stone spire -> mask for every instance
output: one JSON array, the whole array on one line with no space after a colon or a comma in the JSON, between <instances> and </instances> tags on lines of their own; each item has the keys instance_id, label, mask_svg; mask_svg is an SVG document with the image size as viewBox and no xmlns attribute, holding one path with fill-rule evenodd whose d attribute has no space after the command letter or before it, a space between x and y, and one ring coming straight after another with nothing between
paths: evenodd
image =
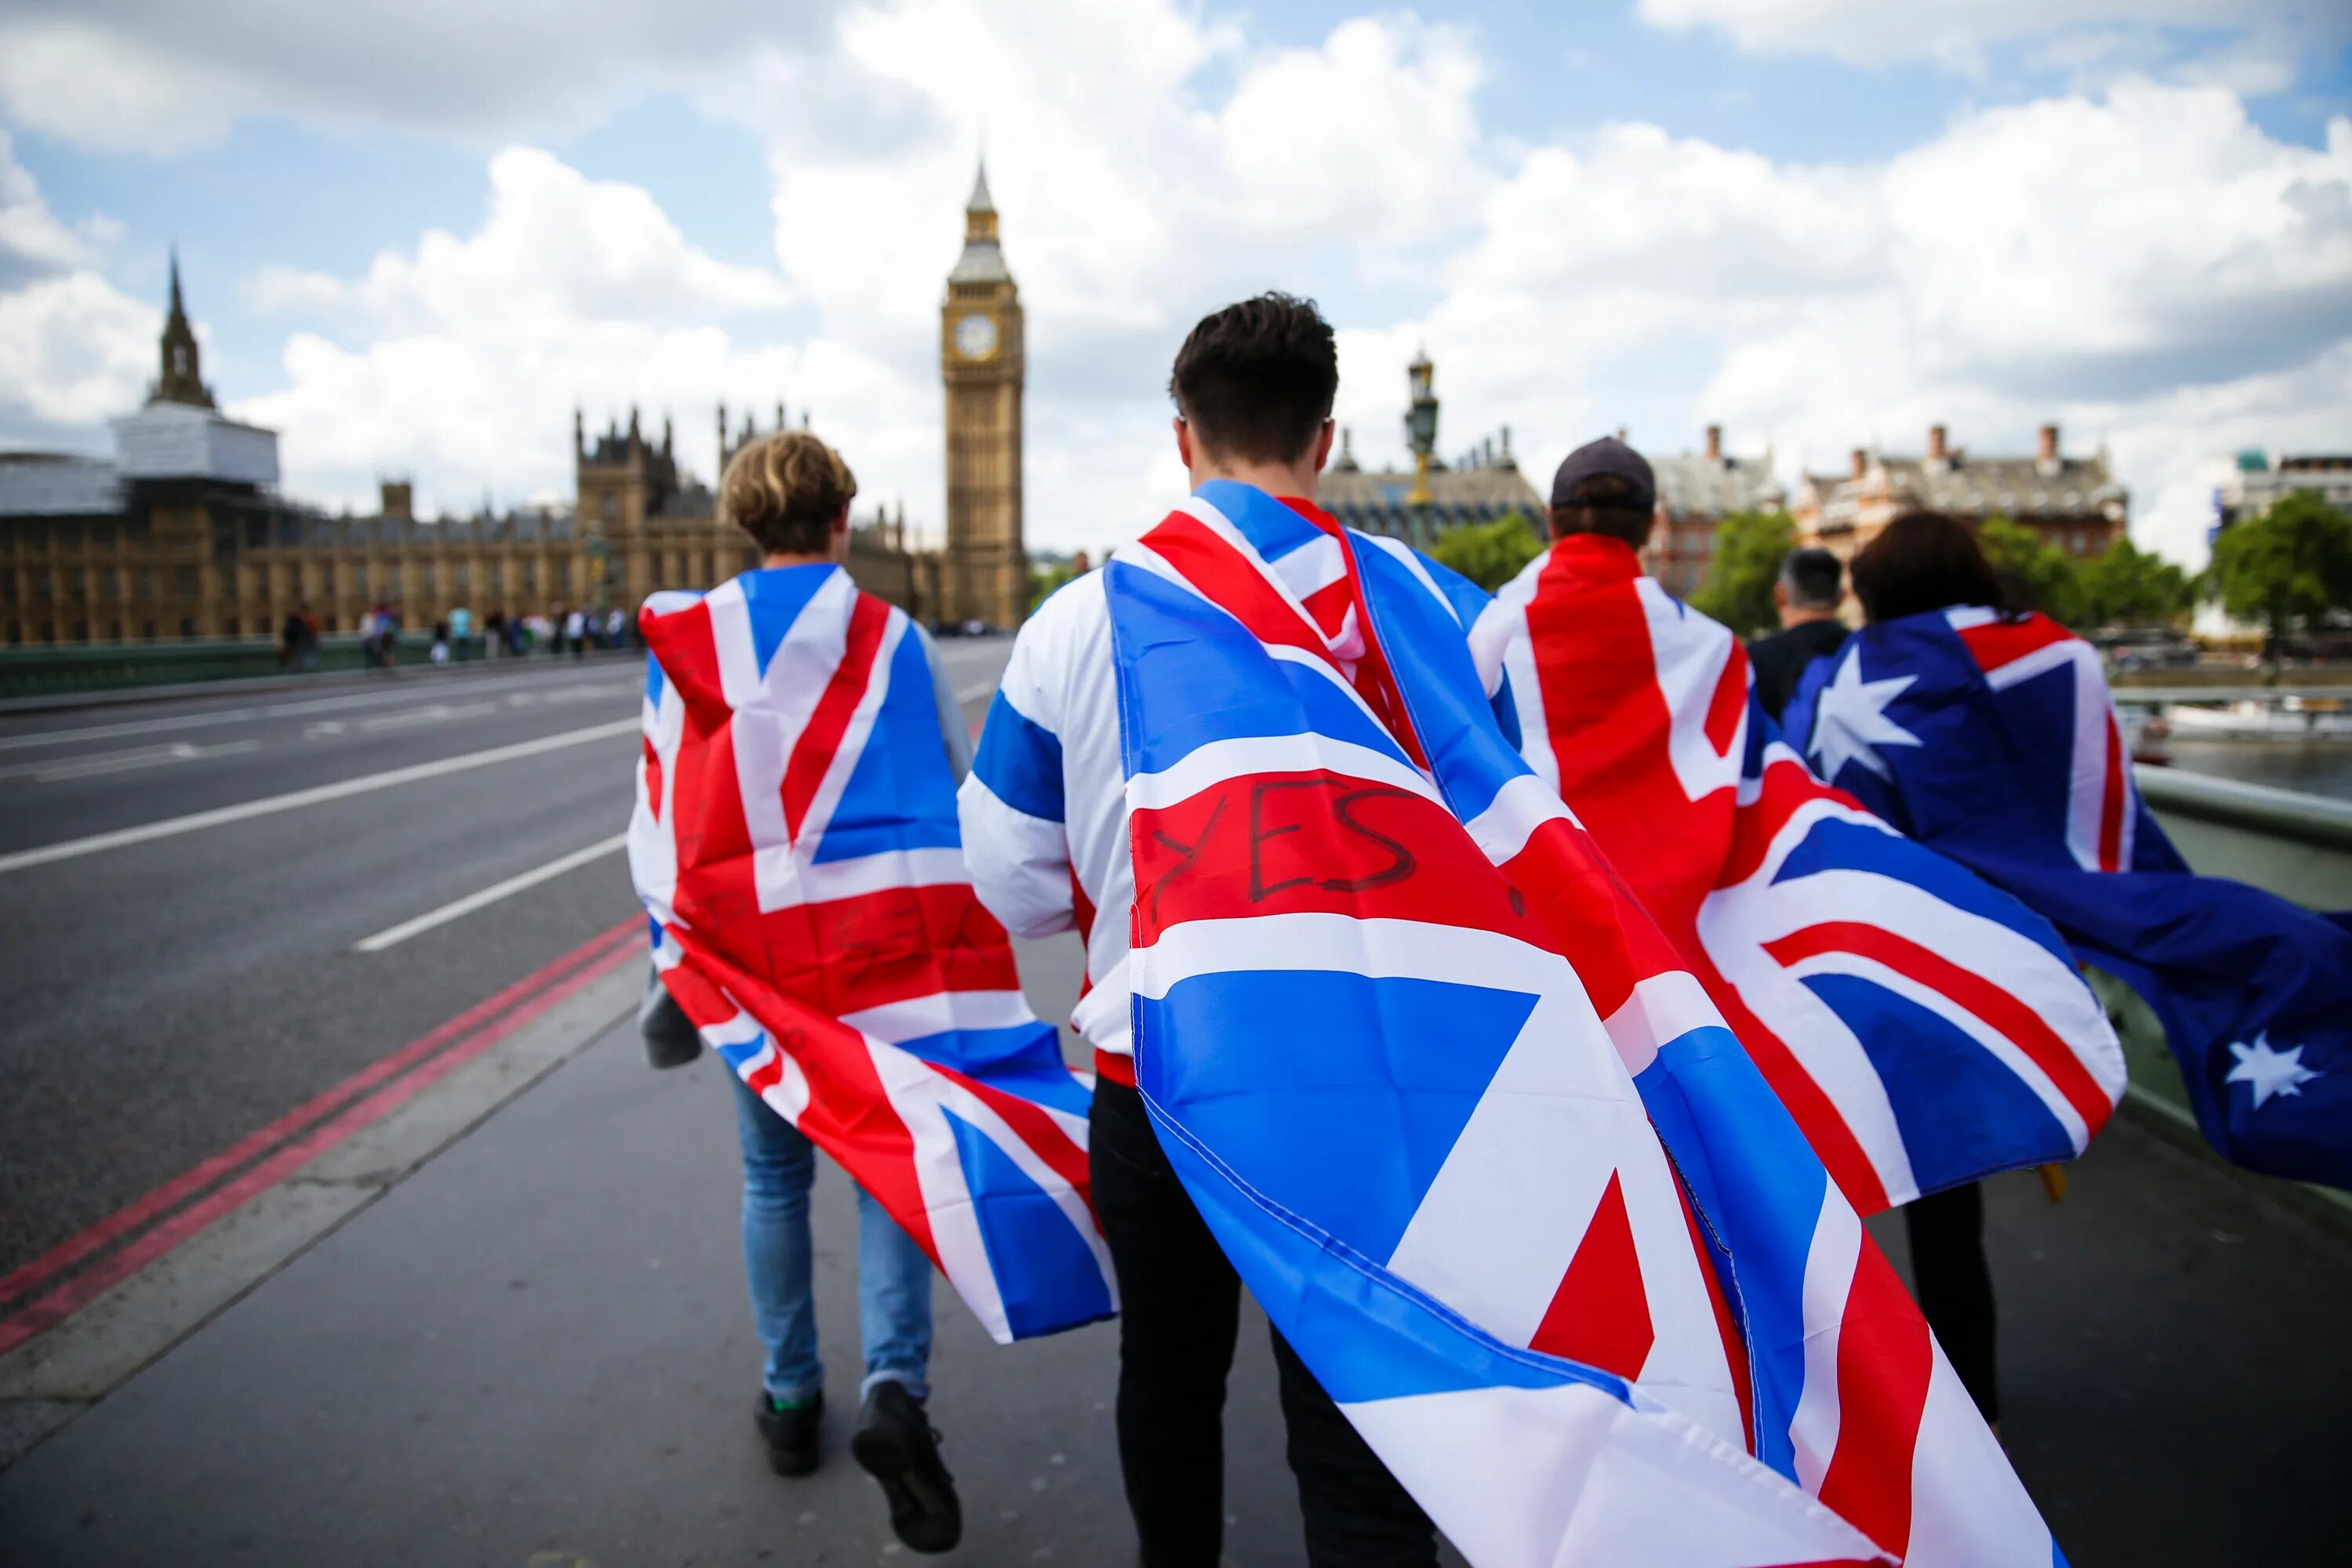
<instances>
[{"instance_id":1,"label":"stone spire","mask_svg":"<svg viewBox=\"0 0 2352 1568\"><path fill-rule=\"evenodd\" d=\"M199 348L184 310L183 291L174 246L171 253L169 308L159 347L160 374L149 398L150 403L171 402L208 409L217 407L212 395L201 378Z\"/></svg>"},{"instance_id":2,"label":"stone spire","mask_svg":"<svg viewBox=\"0 0 2352 1568\"><path fill-rule=\"evenodd\" d=\"M963 248L950 276L950 283L1008 282L1012 279L1000 248L998 217L987 183L983 161L979 168L966 209L966 226Z\"/></svg>"}]
</instances>

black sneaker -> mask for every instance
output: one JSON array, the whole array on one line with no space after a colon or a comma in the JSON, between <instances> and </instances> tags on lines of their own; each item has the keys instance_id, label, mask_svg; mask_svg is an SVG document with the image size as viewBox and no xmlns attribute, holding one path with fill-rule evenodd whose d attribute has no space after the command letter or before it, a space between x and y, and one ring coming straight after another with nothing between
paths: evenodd
<instances>
[{"instance_id":1,"label":"black sneaker","mask_svg":"<svg viewBox=\"0 0 2352 1568\"><path fill-rule=\"evenodd\" d=\"M887 1496L894 1531L907 1547L924 1553L944 1552L954 1547L961 1538L961 1509L951 1478L938 1456L939 1434L929 1426L924 1408L898 1381L877 1383L866 1398L849 1447L855 1461L877 1479Z\"/></svg>"},{"instance_id":2,"label":"black sneaker","mask_svg":"<svg viewBox=\"0 0 2352 1568\"><path fill-rule=\"evenodd\" d=\"M821 1391L802 1404L782 1409L762 1391L756 1408L756 1423L766 1446L772 1469L781 1476L793 1477L810 1474L820 1462L823 1397Z\"/></svg>"}]
</instances>

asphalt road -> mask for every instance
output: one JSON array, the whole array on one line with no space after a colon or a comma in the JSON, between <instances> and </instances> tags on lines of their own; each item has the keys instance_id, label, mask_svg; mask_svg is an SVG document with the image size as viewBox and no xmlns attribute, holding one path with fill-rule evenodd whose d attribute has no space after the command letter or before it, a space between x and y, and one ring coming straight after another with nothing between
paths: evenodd
<instances>
[{"instance_id":1,"label":"asphalt road","mask_svg":"<svg viewBox=\"0 0 2352 1568\"><path fill-rule=\"evenodd\" d=\"M371 952L355 945L494 885L587 850L625 830L643 675L633 657L578 661L541 658L289 691L236 692L0 720L0 899L7 911L0 977L0 1274L24 1262L624 919L635 910L623 854L614 848L501 900ZM307 791L372 784L421 767L430 775L164 836L89 848L81 842ZM950 673L978 719L1010 644L993 640L942 644ZM535 755L499 755L540 742Z\"/></svg>"}]
</instances>

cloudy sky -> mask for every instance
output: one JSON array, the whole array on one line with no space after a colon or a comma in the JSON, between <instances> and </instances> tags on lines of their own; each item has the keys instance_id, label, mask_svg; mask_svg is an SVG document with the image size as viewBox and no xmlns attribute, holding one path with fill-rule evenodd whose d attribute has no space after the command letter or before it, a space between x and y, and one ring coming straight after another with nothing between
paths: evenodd
<instances>
[{"instance_id":1,"label":"cloudy sky","mask_svg":"<svg viewBox=\"0 0 2352 1568\"><path fill-rule=\"evenodd\" d=\"M1316 296L1342 333L1341 416L1366 460L1398 458L1405 361L1423 342L1437 363L1448 450L1506 424L1532 468L1619 425L1651 450L1685 450L1718 421L1733 448L1824 470L1857 444L1916 452L1932 420L1979 452L2029 450L2036 424L2059 421L2070 452L2106 443L2130 489L2141 542L2197 561L2215 460L2239 448L2352 450L2352 8L2331 0L1636 0L1365 11L1317 0L1244 9L1213 0L9 0L0 11L0 446L96 449L152 375L169 246L176 240L211 381L231 412L278 428L289 492L327 504L367 500L381 474L412 474L428 511L569 495L571 415L675 416L688 467L709 473L713 402L809 409L865 483L935 532L942 506L936 314L981 143L1029 318L1028 523L1033 546L1100 546L1139 531L1181 491L1162 388L1174 346L1206 309L1272 285Z\"/></svg>"}]
</instances>

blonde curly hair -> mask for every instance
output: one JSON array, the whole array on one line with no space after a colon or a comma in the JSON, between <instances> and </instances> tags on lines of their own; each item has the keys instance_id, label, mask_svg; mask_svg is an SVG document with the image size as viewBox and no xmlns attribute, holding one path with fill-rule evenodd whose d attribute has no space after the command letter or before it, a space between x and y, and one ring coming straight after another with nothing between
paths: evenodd
<instances>
[{"instance_id":1,"label":"blonde curly hair","mask_svg":"<svg viewBox=\"0 0 2352 1568\"><path fill-rule=\"evenodd\" d=\"M765 553L824 554L828 551L833 525L858 491L853 473L838 453L806 431L788 431L753 439L739 449L727 465L719 488L718 509L721 520L745 531Z\"/></svg>"}]
</instances>

